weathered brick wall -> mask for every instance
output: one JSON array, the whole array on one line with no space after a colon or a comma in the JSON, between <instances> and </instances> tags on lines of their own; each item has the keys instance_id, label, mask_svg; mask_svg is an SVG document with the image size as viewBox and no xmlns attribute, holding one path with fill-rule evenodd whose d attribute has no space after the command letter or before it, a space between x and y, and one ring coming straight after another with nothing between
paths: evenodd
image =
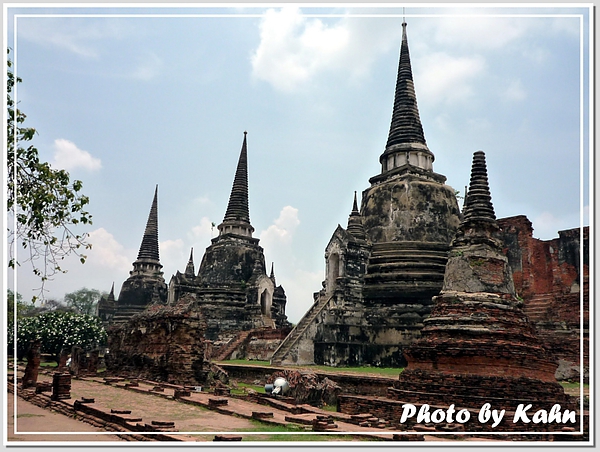
<instances>
[{"instance_id":1,"label":"weathered brick wall","mask_svg":"<svg viewBox=\"0 0 600 452\"><path fill-rule=\"evenodd\" d=\"M264 329L256 330L249 335L248 339L238 350L238 358L242 357L246 359L268 361L281 343L290 332L291 328L277 329Z\"/></svg>"},{"instance_id":2,"label":"weathered brick wall","mask_svg":"<svg viewBox=\"0 0 600 452\"><path fill-rule=\"evenodd\" d=\"M523 300L525 305L524 310L530 320L536 324L539 336L555 357L579 363L580 349L580 323L583 318L584 348L584 359L586 366L589 360L588 341L586 335L589 323L589 274L588 227L559 231L559 237L553 240L545 241L533 237L532 223L524 216L517 216L497 220L502 229L502 236L505 246L504 251L509 260L517 293ZM581 297L583 291L583 312L581 312Z\"/></svg>"},{"instance_id":3,"label":"weathered brick wall","mask_svg":"<svg viewBox=\"0 0 600 452\"><path fill-rule=\"evenodd\" d=\"M206 341L203 334L206 327L202 317L196 312L189 310L189 306L180 306L171 307L162 306L134 316L128 323L108 329L110 354L106 358L108 372L115 372L120 375L179 384L190 384L203 383L208 373L208 368L205 358Z\"/></svg>"}]
</instances>

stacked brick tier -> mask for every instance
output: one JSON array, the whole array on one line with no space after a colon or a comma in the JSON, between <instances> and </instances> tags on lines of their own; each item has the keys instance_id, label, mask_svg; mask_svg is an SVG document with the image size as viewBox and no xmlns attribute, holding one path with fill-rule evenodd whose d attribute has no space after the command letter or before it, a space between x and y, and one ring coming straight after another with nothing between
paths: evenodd
<instances>
[{"instance_id":1,"label":"stacked brick tier","mask_svg":"<svg viewBox=\"0 0 600 452\"><path fill-rule=\"evenodd\" d=\"M535 331L523 313L517 300L495 294L444 293L434 299L435 305L429 318L425 319L421 339L405 352L413 370L438 371L451 375L457 373L514 377L522 376L548 382L555 382L554 374L556 367L554 360L549 359L546 351L536 337Z\"/></svg>"}]
</instances>

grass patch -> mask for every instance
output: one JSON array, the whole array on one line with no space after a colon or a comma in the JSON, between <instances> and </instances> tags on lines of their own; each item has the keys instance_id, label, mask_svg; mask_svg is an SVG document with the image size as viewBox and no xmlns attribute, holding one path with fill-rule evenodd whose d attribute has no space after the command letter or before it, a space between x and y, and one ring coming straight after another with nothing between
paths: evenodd
<instances>
[{"instance_id":1,"label":"grass patch","mask_svg":"<svg viewBox=\"0 0 600 452\"><path fill-rule=\"evenodd\" d=\"M272 425L268 425L255 420L251 420L253 427L249 429L240 429L235 432L243 437L243 441L267 441L282 442L286 441L291 442L320 441L330 441L343 440L341 441L357 440L355 437L351 438L347 435L315 434L299 434L299 432L307 432L306 427L298 425L292 424L286 426ZM259 432L272 433L274 434L256 435L243 435L243 431L252 432ZM364 441L372 440L372 438L365 436ZM363 440L359 438L358 441Z\"/></svg>"},{"instance_id":2,"label":"grass patch","mask_svg":"<svg viewBox=\"0 0 600 452\"><path fill-rule=\"evenodd\" d=\"M332 412L337 412L337 406L333 405L323 405L321 408L322 410Z\"/></svg>"},{"instance_id":3,"label":"grass patch","mask_svg":"<svg viewBox=\"0 0 600 452\"><path fill-rule=\"evenodd\" d=\"M580 387L580 383L578 382L566 382L562 381L564 382L558 382L566 389L579 389ZM585 384L584 382L584 388L589 388L589 384Z\"/></svg>"},{"instance_id":4,"label":"grass patch","mask_svg":"<svg viewBox=\"0 0 600 452\"><path fill-rule=\"evenodd\" d=\"M321 365L310 365L308 366L286 366L286 369L295 369L293 368L308 370L329 372L332 373L350 373L367 374L397 378L404 368L383 368L366 366L360 367L333 367ZM270 367L270 362L266 361L250 360L238 359L236 360L229 360L217 362L217 364L237 364L253 366L257 366Z\"/></svg>"},{"instance_id":5,"label":"grass patch","mask_svg":"<svg viewBox=\"0 0 600 452\"><path fill-rule=\"evenodd\" d=\"M241 382L237 383L238 388L241 388L243 394L244 393L243 388L247 388L252 389L259 393L266 394L264 386L249 384Z\"/></svg>"},{"instance_id":6,"label":"grass patch","mask_svg":"<svg viewBox=\"0 0 600 452\"><path fill-rule=\"evenodd\" d=\"M326 372L335 373L348 373L367 374L390 377L397 377L405 368L389 368L367 367L368 366L360 367L332 367L326 366L317 365L313 366L305 367L313 370L318 370Z\"/></svg>"},{"instance_id":7,"label":"grass patch","mask_svg":"<svg viewBox=\"0 0 600 452\"><path fill-rule=\"evenodd\" d=\"M40 367L49 368L53 368L58 366L58 363L54 362L40 362Z\"/></svg>"},{"instance_id":8,"label":"grass patch","mask_svg":"<svg viewBox=\"0 0 600 452\"><path fill-rule=\"evenodd\" d=\"M216 364L240 364L247 365L262 366L262 367L266 366L270 366L270 362L268 361L251 360L239 359L233 359L235 360L217 361Z\"/></svg>"}]
</instances>

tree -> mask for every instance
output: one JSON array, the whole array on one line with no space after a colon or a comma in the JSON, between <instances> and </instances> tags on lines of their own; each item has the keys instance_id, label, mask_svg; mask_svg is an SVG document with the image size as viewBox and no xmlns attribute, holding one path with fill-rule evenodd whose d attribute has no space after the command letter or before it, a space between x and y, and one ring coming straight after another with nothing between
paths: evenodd
<instances>
[{"instance_id":1,"label":"tree","mask_svg":"<svg viewBox=\"0 0 600 452\"><path fill-rule=\"evenodd\" d=\"M96 289L91 289L83 288L74 292L68 293L64 296L64 300L67 306L80 314L95 315L97 303L104 294Z\"/></svg>"},{"instance_id":2,"label":"tree","mask_svg":"<svg viewBox=\"0 0 600 452\"><path fill-rule=\"evenodd\" d=\"M24 316L30 317L32 316L36 316L50 312L56 311L65 312L75 312L74 309L69 307L60 301L53 299L46 299L41 306L31 306Z\"/></svg>"},{"instance_id":3,"label":"tree","mask_svg":"<svg viewBox=\"0 0 600 452\"><path fill-rule=\"evenodd\" d=\"M17 319L27 315L28 311L32 309L32 305L28 305L23 302L22 295L18 292L15 294L11 289L7 289L7 304L8 302L7 310L8 318L9 322L13 320L15 309L16 311Z\"/></svg>"},{"instance_id":4,"label":"tree","mask_svg":"<svg viewBox=\"0 0 600 452\"><path fill-rule=\"evenodd\" d=\"M7 292L7 333L9 348L9 350L12 350L12 345L14 342L14 316L16 311L17 321L30 313L33 308L33 305L28 305L22 302L22 295L18 292L15 294L12 290L8 289Z\"/></svg>"},{"instance_id":5,"label":"tree","mask_svg":"<svg viewBox=\"0 0 600 452\"><path fill-rule=\"evenodd\" d=\"M19 245L26 250L27 257L22 261L31 263L34 274L40 278L41 286L39 290L40 296L44 297L44 283L57 273L67 272L61 266L61 262L67 255L74 254L79 257L81 263L85 263L86 257L82 252L92 246L87 242L88 234L74 231L78 224L89 225L92 217L85 209L90 199L81 193L82 182L78 180L71 181L68 171L52 169L47 162L40 161L37 149L29 143L36 133L36 129L23 126L26 115L18 109L12 95L16 83L21 83L21 79L13 74L12 63L9 57L7 76L7 159L8 184L7 207L9 214L8 240L10 252L9 259L9 267L14 269L21 264L16 257L16 249Z\"/></svg>"},{"instance_id":6,"label":"tree","mask_svg":"<svg viewBox=\"0 0 600 452\"><path fill-rule=\"evenodd\" d=\"M26 317L19 320L17 324L17 357L21 360L27 351L30 341L38 339L41 341L41 352L51 354L58 363L62 348L70 350L74 345L89 350L106 344L107 336L100 319L92 316L60 311L55 311L32 317Z\"/></svg>"}]
</instances>

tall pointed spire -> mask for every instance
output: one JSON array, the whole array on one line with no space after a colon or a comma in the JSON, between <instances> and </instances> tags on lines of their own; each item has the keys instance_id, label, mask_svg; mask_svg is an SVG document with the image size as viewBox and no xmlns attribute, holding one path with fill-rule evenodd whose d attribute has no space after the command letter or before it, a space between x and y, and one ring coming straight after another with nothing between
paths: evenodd
<instances>
[{"instance_id":1,"label":"tall pointed spire","mask_svg":"<svg viewBox=\"0 0 600 452\"><path fill-rule=\"evenodd\" d=\"M247 156L247 140L246 138L247 132L244 132L244 138L240 155L234 179L233 186L224 220L224 221L233 220L250 222L249 216L248 189Z\"/></svg>"},{"instance_id":2,"label":"tall pointed spire","mask_svg":"<svg viewBox=\"0 0 600 452\"><path fill-rule=\"evenodd\" d=\"M366 236L365 234L364 227L362 222L362 218L358 209L357 200L357 195L355 190L352 211L349 216L347 230L351 235L360 240L364 240Z\"/></svg>"},{"instance_id":3,"label":"tall pointed spire","mask_svg":"<svg viewBox=\"0 0 600 452\"><path fill-rule=\"evenodd\" d=\"M403 21L402 25L403 29L393 111L389 134L385 151L380 158L382 165L382 173L407 164L427 170L432 170L433 155L427 146L419 114L413 78L406 29L407 24Z\"/></svg>"},{"instance_id":4,"label":"tall pointed spire","mask_svg":"<svg viewBox=\"0 0 600 452\"><path fill-rule=\"evenodd\" d=\"M109 302L113 302L113 304L115 300L114 293L114 283L113 281L112 286L110 292L107 298L108 303Z\"/></svg>"},{"instance_id":5,"label":"tall pointed spire","mask_svg":"<svg viewBox=\"0 0 600 452\"><path fill-rule=\"evenodd\" d=\"M495 233L499 230L499 226L497 222L492 203L488 180L485 153L481 151L474 152L469 189L465 196L463 212L463 218L451 243L451 246L463 246L469 244L483 243L496 249L500 249L502 244Z\"/></svg>"},{"instance_id":6,"label":"tall pointed spire","mask_svg":"<svg viewBox=\"0 0 600 452\"><path fill-rule=\"evenodd\" d=\"M138 255L138 261L143 260L145 261L150 260L159 263L158 227L157 195L158 185L156 185L154 197L148 219L146 227Z\"/></svg>"},{"instance_id":7,"label":"tall pointed spire","mask_svg":"<svg viewBox=\"0 0 600 452\"><path fill-rule=\"evenodd\" d=\"M419 115L413 79L407 36L406 29L407 24L404 21L402 25L403 31L395 94L394 106L387 147L397 144L414 143L426 144L422 126Z\"/></svg>"},{"instance_id":8,"label":"tall pointed spire","mask_svg":"<svg viewBox=\"0 0 600 452\"><path fill-rule=\"evenodd\" d=\"M274 263L272 262L271 270L270 274L270 278L275 286L277 286L276 281L276 280L274 272Z\"/></svg>"},{"instance_id":9,"label":"tall pointed spire","mask_svg":"<svg viewBox=\"0 0 600 452\"><path fill-rule=\"evenodd\" d=\"M491 198L488 180L485 153L481 151L474 152L471 174L469 189L466 195L465 204L463 210L463 223L478 221L495 222L496 218Z\"/></svg>"},{"instance_id":10,"label":"tall pointed spire","mask_svg":"<svg viewBox=\"0 0 600 452\"><path fill-rule=\"evenodd\" d=\"M249 236L251 237L254 230L250 223L248 195L248 174L247 151L247 140L246 138L247 132L244 132L244 137L241 151L227 208L223 222L218 228L221 234L232 233Z\"/></svg>"},{"instance_id":11,"label":"tall pointed spire","mask_svg":"<svg viewBox=\"0 0 600 452\"><path fill-rule=\"evenodd\" d=\"M195 271L193 259L193 246L191 249L190 255L184 274L189 277L194 277L195 275Z\"/></svg>"}]
</instances>

